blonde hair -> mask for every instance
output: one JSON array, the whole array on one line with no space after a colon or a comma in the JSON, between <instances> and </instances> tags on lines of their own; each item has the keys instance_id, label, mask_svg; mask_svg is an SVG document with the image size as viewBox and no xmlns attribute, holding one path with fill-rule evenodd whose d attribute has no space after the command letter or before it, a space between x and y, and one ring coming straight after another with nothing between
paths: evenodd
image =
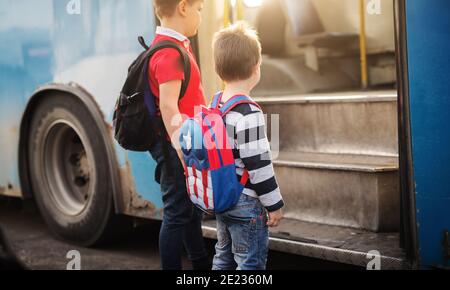
<instances>
[{"instance_id":1,"label":"blonde hair","mask_svg":"<svg viewBox=\"0 0 450 290\"><path fill-rule=\"evenodd\" d=\"M153 2L155 13L159 19L163 18L164 17L169 17L173 15L177 6L182 0L153 0ZM189 4L193 4L195 2L201 0L186 0Z\"/></svg>"},{"instance_id":2,"label":"blonde hair","mask_svg":"<svg viewBox=\"0 0 450 290\"><path fill-rule=\"evenodd\" d=\"M227 28L223 29L215 34L213 44L213 51L216 71L222 80L227 82L250 79L256 67L261 60L261 45L256 31L248 26L246 23L241 21Z\"/></svg>"}]
</instances>

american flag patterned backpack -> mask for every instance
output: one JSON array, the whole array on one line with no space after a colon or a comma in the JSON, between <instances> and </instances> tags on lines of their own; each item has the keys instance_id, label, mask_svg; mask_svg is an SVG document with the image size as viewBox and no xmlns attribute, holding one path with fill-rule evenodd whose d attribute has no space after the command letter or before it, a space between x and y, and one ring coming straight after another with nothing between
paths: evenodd
<instances>
[{"instance_id":1,"label":"american flag patterned backpack","mask_svg":"<svg viewBox=\"0 0 450 290\"><path fill-rule=\"evenodd\" d=\"M223 212L233 207L237 203L246 183L249 177L248 171L245 171L240 181L238 180L232 147L230 142L234 142L232 138L228 138L226 127L222 117L239 104L248 103L260 107L246 95L237 95L233 97L220 107L222 93L218 93L214 97L210 108L201 106L201 111L196 114L194 118L188 119L184 122L181 128L179 137L185 163L185 172L187 188L188 193L191 200L198 208L209 214Z\"/></svg>"}]
</instances>

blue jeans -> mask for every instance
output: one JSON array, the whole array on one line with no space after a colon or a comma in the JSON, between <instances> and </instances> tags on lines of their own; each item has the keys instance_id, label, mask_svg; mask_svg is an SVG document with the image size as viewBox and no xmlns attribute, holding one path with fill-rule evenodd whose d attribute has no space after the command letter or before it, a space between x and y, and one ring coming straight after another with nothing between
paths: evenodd
<instances>
[{"instance_id":1,"label":"blue jeans","mask_svg":"<svg viewBox=\"0 0 450 290\"><path fill-rule=\"evenodd\" d=\"M202 216L202 212L195 207L191 202L187 193L185 177L183 167L174 148L168 144L168 160L164 157L162 143L157 143L150 151L153 158L157 163L155 174L155 180L160 184L161 188L163 204L163 219L159 239L159 246L162 270L178 270L182 269L182 263L181 259L183 247L184 246L187 252L189 261L192 261L194 270L206 270L211 264L204 243L201 226Z\"/></svg>"},{"instance_id":2,"label":"blue jeans","mask_svg":"<svg viewBox=\"0 0 450 290\"><path fill-rule=\"evenodd\" d=\"M242 194L236 206L229 210L220 214L216 214L218 242L215 247L216 253L213 260L213 270L264 270L266 266L268 250L268 240L269 236L267 222L266 211L258 199Z\"/></svg>"}]
</instances>

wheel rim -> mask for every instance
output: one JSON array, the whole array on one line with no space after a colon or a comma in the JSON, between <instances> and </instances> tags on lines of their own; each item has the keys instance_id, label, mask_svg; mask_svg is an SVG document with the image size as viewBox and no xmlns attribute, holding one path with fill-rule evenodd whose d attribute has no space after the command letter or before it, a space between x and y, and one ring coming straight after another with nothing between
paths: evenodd
<instances>
[{"instance_id":1,"label":"wheel rim","mask_svg":"<svg viewBox=\"0 0 450 290\"><path fill-rule=\"evenodd\" d=\"M45 138L42 157L45 182L47 183L48 189L48 193L60 211L66 215L75 216L82 213L89 203L93 194L94 187L96 180L93 155L89 148L85 146L86 143L74 125L65 120L59 120L52 123L45 134Z\"/></svg>"}]
</instances>

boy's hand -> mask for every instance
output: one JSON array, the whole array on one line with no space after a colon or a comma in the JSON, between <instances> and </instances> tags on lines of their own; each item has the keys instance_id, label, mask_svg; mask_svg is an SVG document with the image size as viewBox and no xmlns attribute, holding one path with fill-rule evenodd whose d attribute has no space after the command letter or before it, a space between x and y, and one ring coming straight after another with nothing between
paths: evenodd
<instances>
[{"instance_id":1,"label":"boy's hand","mask_svg":"<svg viewBox=\"0 0 450 290\"><path fill-rule=\"evenodd\" d=\"M267 225L270 227L277 227L282 219L283 218L283 214L281 209L278 210L273 212L269 212L268 215L268 220Z\"/></svg>"}]
</instances>

